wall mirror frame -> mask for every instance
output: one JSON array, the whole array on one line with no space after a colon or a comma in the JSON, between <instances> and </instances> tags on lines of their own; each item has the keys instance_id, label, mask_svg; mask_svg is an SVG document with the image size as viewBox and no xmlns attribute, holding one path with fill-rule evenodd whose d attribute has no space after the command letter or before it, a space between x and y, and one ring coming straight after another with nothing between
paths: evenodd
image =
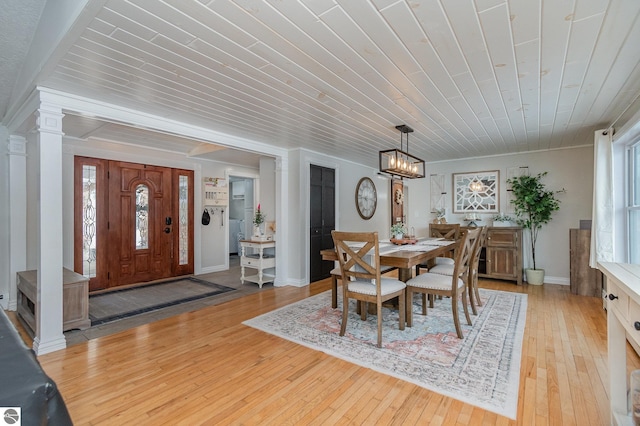
<instances>
[{"instance_id":1,"label":"wall mirror frame","mask_svg":"<svg viewBox=\"0 0 640 426\"><path fill-rule=\"evenodd\" d=\"M495 213L499 212L499 170L465 173L453 173L453 183L454 213L465 213L469 212L486 213Z\"/></svg>"}]
</instances>

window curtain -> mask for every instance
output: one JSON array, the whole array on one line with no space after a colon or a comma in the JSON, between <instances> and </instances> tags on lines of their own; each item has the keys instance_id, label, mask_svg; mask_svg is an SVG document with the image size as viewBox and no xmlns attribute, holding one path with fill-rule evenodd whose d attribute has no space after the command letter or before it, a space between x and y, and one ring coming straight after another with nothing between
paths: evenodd
<instances>
[{"instance_id":1,"label":"window curtain","mask_svg":"<svg viewBox=\"0 0 640 426\"><path fill-rule=\"evenodd\" d=\"M594 144L594 170L593 193L592 222L590 257L589 265L593 268L597 268L597 262L612 262L614 258L614 241L613 237L614 225L613 196L613 159L612 138L613 128L595 131Z\"/></svg>"}]
</instances>

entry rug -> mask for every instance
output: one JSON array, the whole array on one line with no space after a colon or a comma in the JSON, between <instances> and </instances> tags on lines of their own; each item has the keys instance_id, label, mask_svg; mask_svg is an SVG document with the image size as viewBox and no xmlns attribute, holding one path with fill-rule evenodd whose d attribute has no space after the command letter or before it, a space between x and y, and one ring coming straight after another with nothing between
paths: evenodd
<instances>
[{"instance_id":1,"label":"entry rug","mask_svg":"<svg viewBox=\"0 0 640 426\"><path fill-rule=\"evenodd\" d=\"M235 290L236 289L192 277L187 277L178 279L107 292L89 296L89 316L91 320L91 325L94 326L133 316L200 299L213 296Z\"/></svg>"},{"instance_id":2,"label":"entry rug","mask_svg":"<svg viewBox=\"0 0 640 426\"><path fill-rule=\"evenodd\" d=\"M345 337L339 336L342 308L332 309L330 291L314 296L246 321L244 324L266 332L354 363L407 381L436 392L510 418L516 419L521 358L527 303L527 294L480 289L483 306L478 308L478 316L471 315L473 326L467 326L460 301L460 312L464 338L458 339L454 328L450 298L435 301L435 308L429 308L427 317L421 315L421 295L416 294L413 305L413 327L398 330L398 311L383 307L382 349L376 347L377 332L376 315L369 315L365 322L356 314L355 301L351 300Z\"/></svg>"}]
</instances>

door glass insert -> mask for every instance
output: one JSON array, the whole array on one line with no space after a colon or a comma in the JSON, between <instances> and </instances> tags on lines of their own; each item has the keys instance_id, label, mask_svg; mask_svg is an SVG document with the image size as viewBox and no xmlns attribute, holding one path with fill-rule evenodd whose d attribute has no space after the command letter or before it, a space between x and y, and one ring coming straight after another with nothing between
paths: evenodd
<instances>
[{"instance_id":1,"label":"door glass insert","mask_svg":"<svg viewBox=\"0 0 640 426\"><path fill-rule=\"evenodd\" d=\"M83 165L82 186L82 194L83 198L82 205L82 229L83 235L82 239L83 249L83 271L82 273L85 277L92 278L96 276L96 218L96 166L90 165Z\"/></svg>"},{"instance_id":2,"label":"door glass insert","mask_svg":"<svg viewBox=\"0 0 640 426\"><path fill-rule=\"evenodd\" d=\"M179 178L179 264L181 265L188 264L189 252L189 247L188 216L189 218L188 201L189 190L188 181L189 181L188 176L180 175Z\"/></svg>"},{"instance_id":3,"label":"door glass insert","mask_svg":"<svg viewBox=\"0 0 640 426\"><path fill-rule=\"evenodd\" d=\"M148 233L149 225L148 221L149 205L149 188L145 185L141 184L136 187L136 216L135 225L136 245L136 249L148 249Z\"/></svg>"}]
</instances>

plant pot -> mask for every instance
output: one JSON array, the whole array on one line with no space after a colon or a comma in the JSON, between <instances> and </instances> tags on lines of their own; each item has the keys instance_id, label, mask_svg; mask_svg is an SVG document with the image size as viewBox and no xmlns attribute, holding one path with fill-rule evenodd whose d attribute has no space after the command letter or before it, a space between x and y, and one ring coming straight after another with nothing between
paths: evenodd
<instances>
[{"instance_id":1,"label":"plant pot","mask_svg":"<svg viewBox=\"0 0 640 426\"><path fill-rule=\"evenodd\" d=\"M399 233L395 234L395 239L400 240L402 240L404 238L404 234L402 233Z\"/></svg>"},{"instance_id":2,"label":"plant pot","mask_svg":"<svg viewBox=\"0 0 640 426\"><path fill-rule=\"evenodd\" d=\"M512 225L510 221L494 221L492 224L493 227L511 227Z\"/></svg>"},{"instance_id":3,"label":"plant pot","mask_svg":"<svg viewBox=\"0 0 640 426\"><path fill-rule=\"evenodd\" d=\"M544 276L545 272L544 269L538 269L526 268L525 271L527 283L533 285L542 285L544 281Z\"/></svg>"}]
</instances>

